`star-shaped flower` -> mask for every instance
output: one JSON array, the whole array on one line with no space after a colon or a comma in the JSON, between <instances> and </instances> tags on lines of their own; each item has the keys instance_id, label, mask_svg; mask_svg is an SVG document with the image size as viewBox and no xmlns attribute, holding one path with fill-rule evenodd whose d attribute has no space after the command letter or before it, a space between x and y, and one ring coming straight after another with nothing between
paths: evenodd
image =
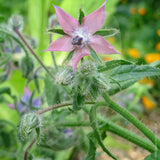
<instances>
[{"instance_id":1,"label":"star-shaped flower","mask_svg":"<svg viewBox=\"0 0 160 160\"><path fill-rule=\"evenodd\" d=\"M74 18L59 7L58 6L54 6L59 23L63 30L67 35L65 35L50 44L49 48L44 51L65 51L69 52L73 50L74 50L73 56L72 59L72 63L73 71L75 72L77 66L79 61L85 56L90 55L90 51L89 48L92 48L96 53L103 54L115 54L119 53L118 51L114 49L112 45L103 37L99 35L94 35L94 33L102 27L104 23L106 15L105 5L107 1L107 0L102 4L102 6L92 13L82 18L81 24Z\"/></svg>"},{"instance_id":2,"label":"star-shaped flower","mask_svg":"<svg viewBox=\"0 0 160 160\"><path fill-rule=\"evenodd\" d=\"M17 108L20 113L22 113L28 110L29 111L31 107L35 108L36 109L40 108L40 107L42 104L40 98L38 97L32 100L31 104L30 105L30 101L32 94L28 88L26 87L25 86L23 96L21 98L21 102L20 100L17 104ZM8 104L9 107L13 109L15 109L15 108L14 104Z\"/></svg>"}]
</instances>

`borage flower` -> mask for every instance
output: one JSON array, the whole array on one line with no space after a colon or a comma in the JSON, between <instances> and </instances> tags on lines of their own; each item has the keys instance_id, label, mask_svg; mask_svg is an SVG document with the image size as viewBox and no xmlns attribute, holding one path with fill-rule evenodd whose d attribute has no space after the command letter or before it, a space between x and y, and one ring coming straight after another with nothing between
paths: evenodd
<instances>
[{"instance_id":1,"label":"borage flower","mask_svg":"<svg viewBox=\"0 0 160 160\"><path fill-rule=\"evenodd\" d=\"M32 94L28 88L26 86L24 89L23 97L22 95L21 99L17 104L17 108L20 113L22 113L26 111L28 111L32 109L36 109L40 108L40 107L42 104L40 98L38 97L32 100L32 102L30 102L32 97L31 98ZM15 109L15 108L14 104L8 104L8 105L10 108Z\"/></svg>"},{"instance_id":2,"label":"borage flower","mask_svg":"<svg viewBox=\"0 0 160 160\"><path fill-rule=\"evenodd\" d=\"M59 23L63 30L67 35L65 35L50 44L49 48L44 51L65 51L69 52L73 50L74 50L73 56L72 59L72 63L73 71L75 72L77 66L79 61L85 56L90 55L90 51L89 48L91 48L96 52L100 54L114 54L119 53L119 52L115 50L111 44L103 37L99 35L94 35L94 33L102 27L104 23L106 15L105 6L105 5L107 1L105 1L102 5L102 6L92 13L82 18L81 24L74 18L59 7L58 6L54 6Z\"/></svg>"}]
</instances>

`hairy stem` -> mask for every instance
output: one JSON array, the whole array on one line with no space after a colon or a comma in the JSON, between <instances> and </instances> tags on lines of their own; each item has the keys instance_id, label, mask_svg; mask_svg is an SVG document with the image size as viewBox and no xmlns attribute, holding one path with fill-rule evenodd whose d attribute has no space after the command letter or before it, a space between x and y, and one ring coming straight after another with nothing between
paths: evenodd
<instances>
[{"instance_id":1,"label":"hairy stem","mask_svg":"<svg viewBox=\"0 0 160 160\"><path fill-rule=\"evenodd\" d=\"M58 69L55 57L54 52L51 51L51 54L54 66L56 70ZM52 41L52 34L49 35L50 39L50 44Z\"/></svg>"},{"instance_id":2,"label":"hairy stem","mask_svg":"<svg viewBox=\"0 0 160 160\"><path fill-rule=\"evenodd\" d=\"M68 102L70 103L58 104L52 106L38 111L37 114L42 114L49 111L53 110L57 108L62 108L63 107L72 105L74 103L72 103ZM93 104L96 102L87 102L84 104Z\"/></svg>"},{"instance_id":3,"label":"hairy stem","mask_svg":"<svg viewBox=\"0 0 160 160\"><path fill-rule=\"evenodd\" d=\"M136 134L126 129L111 122L106 122L108 121L104 122L100 128L100 129L108 131L113 133L133 143L149 151L149 152L153 152L157 150L156 148L151 142L140 136L139 136Z\"/></svg>"},{"instance_id":4,"label":"hairy stem","mask_svg":"<svg viewBox=\"0 0 160 160\"><path fill-rule=\"evenodd\" d=\"M120 106L111 100L109 96L105 93L103 93L103 96L108 105L108 107L109 107L120 114L126 119L130 122L145 135L156 147L160 148L160 140L153 134L154 133L150 131L152 130L150 130L142 123L135 117L129 112L125 109Z\"/></svg>"},{"instance_id":5,"label":"hairy stem","mask_svg":"<svg viewBox=\"0 0 160 160\"><path fill-rule=\"evenodd\" d=\"M28 152L36 141L36 138L34 138L29 145L25 151L24 158L24 160L27 160L28 154Z\"/></svg>"},{"instance_id":6,"label":"hairy stem","mask_svg":"<svg viewBox=\"0 0 160 160\"><path fill-rule=\"evenodd\" d=\"M41 60L34 51L24 38L22 34L20 33L18 29L14 29L14 30L20 38L31 52L32 54L37 60L49 75L53 78L54 78L52 74L48 69L43 63Z\"/></svg>"}]
</instances>

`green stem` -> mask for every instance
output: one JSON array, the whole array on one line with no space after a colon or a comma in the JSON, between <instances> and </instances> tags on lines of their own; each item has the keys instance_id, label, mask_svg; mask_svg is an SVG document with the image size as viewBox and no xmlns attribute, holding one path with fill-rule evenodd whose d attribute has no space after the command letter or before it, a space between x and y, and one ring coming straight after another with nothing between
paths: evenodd
<instances>
[{"instance_id":1,"label":"green stem","mask_svg":"<svg viewBox=\"0 0 160 160\"><path fill-rule=\"evenodd\" d=\"M59 108L72 105L74 104L69 102L68 103L58 104L52 106L38 111L37 114L42 114L49 111ZM95 104L95 102L85 102L85 104ZM104 103L105 102L101 103L104 104Z\"/></svg>"},{"instance_id":2,"label":"green stem","mask_svg":"<svg viewBox=\"0 0 160 160\"><path fill-rule=\"evenodd\" d=\"M109 107L120 114L130 122L145 135L156 147L160 148L160 141L148 128L135 117L129 112L125 109L120 106L111 100L109 96L105 93L103 93L103 96L108 105L108 107Z\"/></svg>"},{"instance_id":3,"label":"green stem","mask_svg":"<svg viewBox=\"0 0 160 160\"><path fill-rule=\"evenodd\" d=\"M18 29L13 30L15 31L20 38L31 52L32 54L37 60L49 75L54 79L54 77L50 71L48 69L43 63L41 60L34 51L24 38L22 34L20 33Z\"/></svg>"},{"instance_id":4,"label":"green stem","mask_svg":"<svg viewBox=\"0 0 160 160\"><path fill-rule=\"evenodd\" d=\"M57 71L58 69L55 57L54 52L51 51L51 54L54 66ZM48 35L50 36L50 44L52 41L52 34Z\"/></svg>"},{"instance_id":5,"label":"green stem","mask_svg":"<svg viewBox=\"0 0 160 160\"><path fill-rule=\"evenodd\" d=\"M104 122L100 128L100 129L109 131L129 141L147 150L151 152L153 152L157 150L156 148L151 142L140 136L139 136L136 134L126 129L115 124L111 122L106 122L108 121Z\"/></svg>"},{"instance_id":6,"label":"green stem","mask_svg":"<svg viewBox=\"0 0 160 160\"><path fill-rule=\"evenodd\" d=\"M77 126L81 127L79 126L85 127L89 127L90 126L90 122L86 122L84 121L82 122L65 122L61 123L57 123L53 126L69 127L79 127Z\"/></svg>"}]
</instances>

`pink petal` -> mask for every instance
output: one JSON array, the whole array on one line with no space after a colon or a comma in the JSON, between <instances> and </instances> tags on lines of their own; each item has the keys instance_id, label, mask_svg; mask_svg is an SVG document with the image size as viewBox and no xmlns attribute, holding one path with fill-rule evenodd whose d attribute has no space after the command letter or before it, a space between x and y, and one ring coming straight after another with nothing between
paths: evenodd
<instances>
[{"instance_id":1,"label":"pink petal","mask_svg":"<svg viewBox=\"0 0 160 160\"><path fill-rule=\"evenodd\" d=\"M71 35L74 30L79 26L79 22L77 20L67 13L62 9L60 7L53 5L55 9L58 20L60 25L64 31L66 33L70 35Z\"/></svg>"},{"instance_id":2,"label":"pink petal","mask_svg":"<svg viewBox=\"0 0 160 160\"><path fill-rule=\"evenodd\" d=\"M113 46L103 37L98 35L94 35L96 36L92 36L89 42L89 46L97 53L102 54L121 54L116 50L115 50Z\"/></svg>"},{"instance_id":3,"label":"pink petal","mask_svg":"<svg viewBox=\"0 0 160 160\"><path fill-rule=\"evenodd\" d=\"M72 40L70 36L65 35L63 36L50 44L49 48L46 50L43 51L65 51L69 52L73 50L74 48L72 44Z\"/></svg>"},{"instance_id":4,"label":"pink petal","mask_svg":"<svg viewBox=\"0 0 160 160\"><path fill-rule=\"evenodd\" d=\"M75 49L75 51L72 58L72 63L73 71L74 73L80 60L85 56L90 55L90 52L88 48L86 47L82 47L84 48L77 49L79 48Z\"/></svg>"},{"instance_id":5,"label":"pink petal","mask_svg":"<svg viewBox=\"0 0 160 160\"><path fill-rule=\"evenodd\" d=\"M105 5L107 1L105 1L102 5L102 6L92 13L86 16L82 19L82 25L88 32L92 34L94 33L103 26L105 20L106 14Z\"/></svg>"}]
</instances>

